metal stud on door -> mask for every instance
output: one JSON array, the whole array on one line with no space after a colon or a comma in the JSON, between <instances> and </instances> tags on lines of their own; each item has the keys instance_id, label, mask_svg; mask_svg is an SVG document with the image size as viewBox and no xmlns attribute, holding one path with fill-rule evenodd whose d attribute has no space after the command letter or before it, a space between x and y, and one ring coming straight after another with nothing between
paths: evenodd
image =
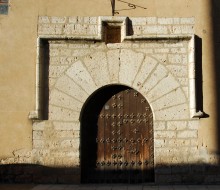
<instances>
[{"instance_id":1,"label":"metal stud on door","mask_svg":"<svg viewBox=\"0 0 220 190\"><path fill-rule=\"evenodd\" d=\"M129 88L123 88L123 90L119 91L111 96L103 105L99 113L97 123L97 134L94 138L96 143L96 149L94 152L94 156L96 159L94 167L94 171L98 171L99 174L96 180L96 183L100 182L109 183L138 183L151 182L154 180L153 165L153 154L154 150L153 141L153 121L151 109L145 98L138 92ZM93 177L87 175L88 180Z\"/></svg>"}]
</instances>

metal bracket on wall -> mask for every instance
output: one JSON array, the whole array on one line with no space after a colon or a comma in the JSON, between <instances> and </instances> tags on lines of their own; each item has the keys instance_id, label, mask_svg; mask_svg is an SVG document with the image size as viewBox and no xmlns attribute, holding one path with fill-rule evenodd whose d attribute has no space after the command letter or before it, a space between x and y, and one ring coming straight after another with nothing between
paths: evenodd
<instances>
[{"instance_id":1,"label":"metal bracket on wall","mask_svg":"<svg viewBox=\"0 0 220 190\"><path fill-rule=\"evenodd\" d=\"M116 15L114 14L119 14L120 11L130 10L138 8L147 9L147 8L141 6L131 3L130 3L126 1L120 0L116 0L118 1L122 3L127 4L128 8L117 10L115 10L115 4L116 6L115 1L115 0L109 0L111 1L112 11L112 16Z\"/></svg>"}]
</instances>

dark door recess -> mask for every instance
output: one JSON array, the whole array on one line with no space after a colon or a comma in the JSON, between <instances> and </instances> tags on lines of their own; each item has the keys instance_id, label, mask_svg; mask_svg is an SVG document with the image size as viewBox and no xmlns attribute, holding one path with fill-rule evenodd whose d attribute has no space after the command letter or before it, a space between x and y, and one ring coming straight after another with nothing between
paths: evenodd
<instances>
[{"instance_id":1,"label":"dark door recess","mask_svg":"<svg viewBox=\"0 0 220 190\"><path fill-rule=\"evenodd\" d=\"M153 118L151 109L146 99L138 92L130 88L123 86L110 86L98 91L87 103L82 116L81 141L81 154L82 182L87 183L135 183L154 182L154 158L153 135Z\"/></svg>"}]
</instances>

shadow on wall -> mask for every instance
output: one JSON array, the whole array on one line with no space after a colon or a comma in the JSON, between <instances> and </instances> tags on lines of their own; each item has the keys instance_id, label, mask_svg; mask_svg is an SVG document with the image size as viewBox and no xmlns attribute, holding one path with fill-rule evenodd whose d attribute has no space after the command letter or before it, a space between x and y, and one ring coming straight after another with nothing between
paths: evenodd
<instances>
[{"instance_id":1,"label":"shadow on wall","mask_svg":"<svg viewBox=\"0 0 220 190\"><path fill-rule=\"evenodd\" d=\"M213 51L214 59L214 72L215 76L214 77L216 81L215 82L216 97L215 101L216 103L216 107L215 109L217 114L216 116L218 129L217 130L217 134L220 134L220 111L219 113L220 107L220 100L219 102L220 96L220 52L219 54L220 50L220 1L218 0L212 0L212 17L213 35L213 45L214 53ZM218 141L218 150L217 154L220 155L220 140L219 136L217 137Z\"/></svg>"},{"instance_id":2,"label":"shadow on wall","mask_svg":"<svg viewBox=\"0 0 220 190\"><path fill-rule=\"evenodd\" d=\"M13 165L0 165L0 183L40 183L44 184L48 183L57 184L80 184L80 169L72 167L63 167L57 168L31 164L15 164ZM180 183L189 184L220 184L220 166L201 164L195 165L194 163L190 165L172 165L160 166L155 168L155 182L158 184L182 184ZM94 178L89 180L88 183L129 183L130 179L125 180L122 182L121 177L125 171L115 172L114 175L116 176L114 181L108 180L112 178L105 179L104 177L110 171L106 170L104 171L100 171L101 178L96 178L99 177L94 175ZM143 171L134 171L137 173L139 172L143 173ZM134 180L133 183L141 183ZM147 172L152 172L150 171L144 171ZM129 172L127 169L126 172Z\"/></svg>"}]
</instances>

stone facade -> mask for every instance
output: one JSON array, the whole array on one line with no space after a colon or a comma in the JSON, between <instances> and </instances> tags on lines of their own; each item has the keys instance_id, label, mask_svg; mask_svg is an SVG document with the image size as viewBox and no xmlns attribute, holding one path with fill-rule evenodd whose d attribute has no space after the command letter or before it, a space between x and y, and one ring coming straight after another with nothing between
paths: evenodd
<instances>
[{"instance_id":1,"label":"stone facade","mask_svg":"<svg viewBox=\"0 0 220 190\"><path fill-rule=\"evenodd\" d=\"M192 118L196 113L196 87L192 84L196 78L192 73L196 68L190 64L194 64L194 46L192 46L195 22L194 18L158 18L154 17L138 18L131 18L119 17L39 17L38 34L37 80L36 91L36 110L31 112L29 116L33 121L33 150L28 152L24 150L15 152L15 157L0 161L3 164L20 163L39 165L33 172L23 171L21 176L31 176L27 181L60 183L80 183L80 115L87 99L97 90L107 85L119 84L131 87L140 92L150 104L153 111L154 123L154 139L155 183L171 183L192 182L192 175L198 175L193 178L195 183L200 182L219 182L219 176L212 173L212 165L217 164L218 158L208 153L205 147L199 147L198 140L198 131L200 123L198 118ZM104 39L105 29L102 23L119 23L122 43L105 43ZM48 84L42 85L44 78L44 68L48 69ZM9 180L22 181L22 177L18 178L13 174ZM46 110L47 119L41 115ZM48 89L48 95L41 96ZM41 52L48 52L48 56ZM59 170L63 169L64 173Z\"/></svg>"}]
</instances>

